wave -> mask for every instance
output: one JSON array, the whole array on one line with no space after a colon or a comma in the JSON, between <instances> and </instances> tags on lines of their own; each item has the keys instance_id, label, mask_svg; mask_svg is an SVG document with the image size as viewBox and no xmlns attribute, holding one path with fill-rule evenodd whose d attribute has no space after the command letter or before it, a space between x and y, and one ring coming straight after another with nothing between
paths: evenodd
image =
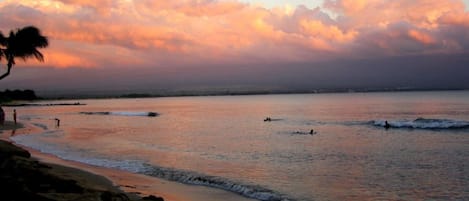
<instances>
[{"instance_id":1,"label":"wave","mask_svg":"<svg viewBox=\"0 0 469 201\"><path fill-rule=\"evenodd\" d=\"M138 112L120 111L114 111L112 112L80 112L80 114L93 115L109 115L126 116L142 116L155 117L159 115L158 113L154 112Z\"/></svg>"},{"instance_id":2,"label":"wave","mask_svg":"<svg viewBox=\"0 0 469 201\"><path fill-rule=\"evenodd\" d=\"M456 120L444 119L434 119L418 118L414 120L392 120L388 121L388 125L389 124L391 128L403 128L424 129L462 129L469 128L469 121ZM371 122L375 126L384 127L385 125L385 121L383 120L375 120Z\"/></svg>"},{"instance_id":3,"label":"wave","mask_svg":"<svg viewBox=\"0 0 469 201\"><path fill-rule=\"evenodd\" d=\"M48 129L47 125L38 123L32 123L33 125L43 129L44 130L48 130Z\"/></svg>"},{"instance_id":4,"label":"wave","mask_svg":"<svg viewBox=\"0 0 469 201\"><path fill-rule=\"evenodd\" d=\"M274 191L260 186L243 184L239 182L237 182L224 178L216 176L211 176L189 171L180 170L155 166L148 166L151 168L144 168L147 170L144 172L140 172L143 174L181 183L196 185L209 186L207 187L217 188L237 193L246 197L264 201L287 201L292 199L286 196Z\"/></svg>"},{"instance_id":5,"label":"wave","mask_svg":"<svg viewBox=\"0 0 469 201\"><path fill-rule=\"evenodd\" d=\"M40 151L40 152L54 155L62 159L67 160L75 161L91 165L122 170L130 172L159 178L171 181L187 184L204 186L221 189L236 193L246 197L263 201L288 201L292 199L280 193L260 186L245 184L222 177L206 175L205 174L189 171L151 165L140 160L132 160L112 159L104 157L90 156L85 154L88 150L79 150L66 145L58 145L44 142L38 143L40 136L47 133L41 133L43 134L25 135L18 135L11 138L14 142Z\"/></svg>"}]
</instances>

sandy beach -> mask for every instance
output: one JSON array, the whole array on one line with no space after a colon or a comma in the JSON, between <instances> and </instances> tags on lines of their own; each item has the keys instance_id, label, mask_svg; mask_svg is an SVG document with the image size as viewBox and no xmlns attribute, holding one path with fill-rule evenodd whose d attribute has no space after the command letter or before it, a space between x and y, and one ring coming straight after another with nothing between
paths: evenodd
<instances>
[{"instance_id":1,"label":"sandy beach","mask_svg":"<svg viewBox=\"0 0 469 201\"><path fill-rule=\"evenodd\" d=\"M0 146L1 166L2 189L7 189L6 194L2 197L8 200L119 200L155 200L184 201L221 200L233 201L238 200L251 200L230 192L206 187L181 184L143 175L139 175L119 170L98 167L61 159L29 148L16 145L8 140L9 135L27 134L33 132L34 128L30 126L25 126L7 121L1 128Z\"/></svg>"}]
</instances>

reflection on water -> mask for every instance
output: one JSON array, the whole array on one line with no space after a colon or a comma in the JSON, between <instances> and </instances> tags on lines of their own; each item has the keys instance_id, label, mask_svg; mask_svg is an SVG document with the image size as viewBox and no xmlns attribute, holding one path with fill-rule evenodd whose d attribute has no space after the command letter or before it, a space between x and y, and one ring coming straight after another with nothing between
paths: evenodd
<instances>
[{"instance_id":1,"label":"reflection on water","mask_svg":"<svg viewBox=\"0 0 469 201\"><path fill-rule=\"evenodd\" d=\"M414 120L419 118L469 121L469 92L458 92L415 92L393 93L244 96L163 98L147 99L89 100L82 106L31 107L18 109L21 118L48 131L54 131L54 135L36 135L33 146L51 146L49 150L63 150L64 157L99 158L134 161L155 168L159 167L170 168L164 174L182 174L190 178L191 182L201 182L206 186L216 176L224 182L230 182L259 191L269 190L280 196L302 200L469 200L469 146L469 129L404 129L392 128L387 130L372 123L385 120L392 122L403 120ZM85 115L80 112L117 112L136 115L145 112L157 112L160 116L149 118L143 115L129 116L107 115ZM296 135L291 133L297 131L307 133L313 128L317 135ZM61 127L54 127L53 118L61 119ZM263 122L266 116L279 121ZM16 138L24 143L29 143L27 138Z\"/></svg>"}]
</instances>

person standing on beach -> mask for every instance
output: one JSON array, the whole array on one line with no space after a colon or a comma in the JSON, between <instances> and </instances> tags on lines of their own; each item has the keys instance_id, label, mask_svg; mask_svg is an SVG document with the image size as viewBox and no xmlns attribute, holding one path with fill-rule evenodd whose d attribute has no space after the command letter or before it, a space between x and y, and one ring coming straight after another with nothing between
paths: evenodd
<instances>
[{"instance_id":1,"label":"person standing on beach","mask_svg":"<svg viewBox=\"0 0 469 201\"><path fill-rule=\"evenodd\" d=\"M13 110L13 117L15 126L17 123L17 116L16 109Z\"/></svg>"},{"instance_id":2,"label":"person standing on beach","mask_svg":"<svg viewBox=\"0 0 469 201\"><path fill-rule=\"evenodd\" d=\"M60 119L56 118L55 117L56 125L57 128L60 127Z\"/></svg>"},{"instance_id":3,"label":"person standing on beach","mask_svg":"<svg viewBox=\"0 0 469 201\"><path fill-rule=\"evenodd\" d=\"M4 111L0 106L0 125L4 125L5 119L5 115Z\"/></svg>"}]
</instances>

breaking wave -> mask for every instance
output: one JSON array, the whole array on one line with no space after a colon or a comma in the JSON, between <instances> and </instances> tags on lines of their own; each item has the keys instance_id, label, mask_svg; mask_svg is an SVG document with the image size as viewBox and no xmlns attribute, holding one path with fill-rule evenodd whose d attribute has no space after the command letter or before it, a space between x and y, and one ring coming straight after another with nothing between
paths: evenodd
<instances>
[{"instance_id":1,"label":"breaking wave","mask_svg":"<svg viewBox=\"0 0 469 201\"><path fill-rule=\"evenodd\" d=\"M216 176L211 176L189 171L178 170L170 168L159 167L155 166L150 166L150 168L145 168L146 172L139 172L143 174L181 183L206 186L216 188L222 189L233 192L237 193L246 197L264 201L284 201L293 200L286 196L272 190L263 187L252 185L243 184L238 182L232 181L228 179Z\"/></svg>"},{"instance_id":2,"label":"breaking wave","mask_svg":"<svg viewBox=\"0 0 469 201\"><path fill-rule=\"evenodd\" d=\"M392 120L388 121L388 125L389 124L391 128L403 128L424 129L460 129L469 128L469 121L454 120L446 119L434 119L418 118L414 120ZM385 125L385 121L383 120L375 120L371 122L375 126L384 127Z\"/></svg>"},{"instance_id":3,"label":"breaking wave","mask_svg":"<svg viewBox=\"0 0 469 201\"><path fill-rule=\"evenodd\" d=\"M185 184L198 185L221 189L236 193L246 197L263 201L285 201L294 200L280 193L260 186L245 184L225 178L216 176L212 176L190 171L156 166L157 165L151 165L140 160L132 160L112 159L105 157L88 155L86 150L79 150L66 145L58 145L46 142L38 143L39 137L44 135L48 132L35 135L19 135L11 138L14 142L22 145L27 146L45 153L54 155L62 159L67 160L75 161L91 165L117 169L139 174L142 174Z\"/></svg>"},{"instance_id":4,"label":"breaking wave","mask_svg":"<svg viewBox=\"0 0 469 201\"><path fill-rule=\"evenodd\" d=\"M114 111L112 112L80 112L80 114L93 115L109 115L126 116L143 116L154 117L159 115L158 113L154 112L134 112L118 111Z\"/></svg>"}]
</instances>

